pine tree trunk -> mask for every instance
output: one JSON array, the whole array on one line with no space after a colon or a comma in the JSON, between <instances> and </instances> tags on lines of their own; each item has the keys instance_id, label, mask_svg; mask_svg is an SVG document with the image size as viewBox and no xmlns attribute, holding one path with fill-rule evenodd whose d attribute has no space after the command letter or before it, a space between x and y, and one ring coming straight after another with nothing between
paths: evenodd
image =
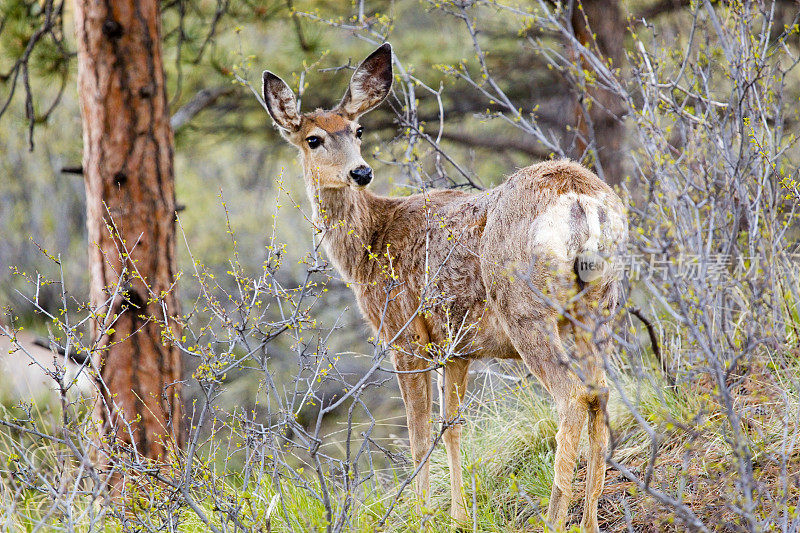
<instances>
[{"instance_id":1,"label":"pine tree trunk","mask_svg":"<svg viewBox=\"0 0 800 533\"><path fill-rule=\"evenodd\" d=\"M596 101L590 103L589 111L586 115L580 105L576 105L575 115L577 128L590 140L595 140L600 167L595 168L608 184L617 184L623 181L624 173L622 146L625 132L621 118L623 114L622 103L617 96L599 88L592 88L591 95L584 95L584 105L588 104L590 96ZM610 59L613 68L620 68L624 59L623 39L626 33L627 24L617 0L582 0L572 5L572 24L575 35L582 45L600 52L605 58ZM586 147L586 143L578 142L577 150L583 151ZM581 59L582 68L591 68L587 63ZM589 27L585 24L588 19Z\"/></svg>"},{"instance_id":2,"label":"pine tree trunk","mask_svg":"<svg viewBox=\"0 0 800 533\"><path fill-rule=\"evenodd\" d=\"M180 352L166 340L165 323L177 335L177 323L164 317L179 313L175 289L175 211L173 161L173 137L170 125L162 56L159 6L157 0L75 0L75 12L78 54L78 85L83 125L83 168L86 190L92 306L102 314L92 327L100 347L95 356L101 372L97 378L99 396L95 413L106 441L133 445L140 454L150 458L165 457L170 448L182 444L180 384L181 374ZM104 330L103 321L116 317L109 330Z\"/></svg>"}]
</instances>

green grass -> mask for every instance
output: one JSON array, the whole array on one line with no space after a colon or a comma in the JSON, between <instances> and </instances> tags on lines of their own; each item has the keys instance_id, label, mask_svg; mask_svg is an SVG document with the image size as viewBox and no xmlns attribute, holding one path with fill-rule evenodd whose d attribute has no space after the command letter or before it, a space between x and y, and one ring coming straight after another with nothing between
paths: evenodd
<instances>
[{"instance_id":1,"label":"green grass","mask_svg":"<svg viewBox=\"0 0 800 533\"><path fill-rule=\"evenodd\" d=\"M522 530L530 521L535 524L539 522L539 511L546 508L553 476L552 472L557 426L556 418L548 399L538 394L531 385L493 398L483 398L466 417L467 421L462 438L462 458L466 501L481 531L509 531ZM450 501L449 475L445 451L441 445L431 457L432 507L442 514L435 521L446 529L450 526L448 517ZM399 514L408 514L409 503Z\"/></svg>"},{"instance_id":2,"label":"green grass","mask_svg":"<svg viewBox=\"0 0 800 533\"><path fill-rule=\"evenodd\" d=\"M534 383L498 394L478 390L467 413L462 442L462 453L465 499L481 531L496 532L539 531L550 491L557 424L552 404ZM658 382L638 383L626 377L622 387L646 421L660 436L652 484L660 490L680 497L705 521L736 520L721 501L737 502L735 456L728 441L725 415L714 394L713 386L698 384L673 389ZM773 453L800 436L797 395L791 393L798 370L766 364L761 372L743 379L735 397L759 489L758 513L767 521L783 512L791 513L790 503L780 504L780 475ZM204 515L218 528L224 526L222 507L231 506L241 509L241 522L257 531L270 513L272 531L324 531L327 522L322 504L307 490L285 479L277 486L268 475L244 489L240 473L230 471L210 453L197 463L200 482L190 494ZM64 508L55 508L49 495L11 483L8 472L22 470L21 454L31 459L31 468L45 472L55 465L76 469L75 461L65 460L63 448L3 431L0 440L0 458L4 471L0 488L5 516L0 515L0 521L13 531L31 531L35 523L50 514L47 520L55 529L64 517ZM441 444L431 456L431 507L419 508L411 484L405 489L385 527L385 531L416 532L424 521L429 531L451 531L449 476L444 448ZM609 467L600 513L601 526L610 531L624 529L626 511L633 519L635 528L680 531L656 502ZM617 444L613 457L639 474L645 469L652 447L648 436L613 389L607 408ZM373 532L391 504L408 470L396 469L380 480L370 480L355 494L353 530ZM170 494L153 483L138 484L141 490L128 500L130 512L157 523ZM207 532L210 528L185 504L180 510L182 532ZM576 525L582 509L583 458L578 461L571 520ZM69 510L76 517L87 511L87 498L76 497ZM787 455L789 473L800 471L800 456L792 448ZM103 531L121 531L119 519L108 516ZM308 471L301 474L310 489L320 491L316 479ZM283 496L269 513L270 504L279 489ZM42 407L36 415L46 420L53 413ZM789 486L789 501L797 501L797 488ZM88 516L76 528L80 531L88 528ZM581 450L587 445L584 435Z\"/></svg>"}]
</instances>

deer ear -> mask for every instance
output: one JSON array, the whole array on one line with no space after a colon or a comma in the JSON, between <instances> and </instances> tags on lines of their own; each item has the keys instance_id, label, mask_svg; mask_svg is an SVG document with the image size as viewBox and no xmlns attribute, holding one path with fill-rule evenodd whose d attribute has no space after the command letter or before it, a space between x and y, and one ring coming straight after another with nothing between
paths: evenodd
<instances>
[{"instance_id":1,"label":"deer ear","mask_svg":"<svg viewBox=\"0 0 800 533\"><path fill-rule=\"evenodd\" d=\"M354 73L347 91L338 108L346 114L349 118L354 119L372 109L381 103L389 93L393 79L392 72L392 49L390 43L385 43L364 60L359 66Z\"/></svg>"},{"instance_id":2,"label":"deer ear","mask_svg":"<svg viewBox=\"0 0 800 533\"><path fill-rule=\"evenodd\" d=\"M300 129L301 121L301 117L298 110L297 101L294 94L287 84L280 78L274 74L268 71L264 71L262 76L263 86L263 97L272 118L279 127L289 131L294 132Z\"/></svg>"}]
</instances>

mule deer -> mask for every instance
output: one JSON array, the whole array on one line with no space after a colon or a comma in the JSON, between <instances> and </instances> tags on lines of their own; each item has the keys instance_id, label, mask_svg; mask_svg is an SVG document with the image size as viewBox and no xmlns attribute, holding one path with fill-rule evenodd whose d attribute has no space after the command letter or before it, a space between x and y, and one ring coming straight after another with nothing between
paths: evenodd
<instances>
[{"instance_id":1,"label":"mule deer","mask_svg":"<svg viewBox=\"0 0 800 533\"><path fill-rule=\"evenodd\" d=\"M360 310L383 342L391 343L392 357L406 409L412 456L419 470L415 488L420 499L429 499L429 467L421 464L431 445L431 377L432 351L447 344L454 324L475 323L468 335L459 339L458 354L444 362L444 417L456 421L464 397L470 361L477 358L521 358L553 397L559 418L553 484L546 520L554 527L563 527L570 499L580 437L588 413L589 446L583 530L598 531L597 508L604 481L607 430L604 415L606 392L602 358L609 339L604 326L619 297L619 285L609 269L598 268L598 257L615 253L627 237L627 224L620 198L592 172L569 160L549 161L518 170L503 184L487 192L432 190L402 198L376 195L366 189L374 174L361 155L362 130L357 118L379 105L390 92L392 81L392 51L388 42L372 53L356 69L342 101L334 109L300 113L295 96L285 82L267 70L263 74L263 96L270 114L284 137L300 151L308 197L313 205L314 223L324 228L323 245L330 259L354 291ZM460 452L461 424L453 423L443 433L450 473L452 518L465 526L469 518L463 495ZM395 282L387 301L386 277ZM561 339L572 339L570 354ZM578 270L587 264L593 267L584 272Z\"/></svg>"}]
</instances>

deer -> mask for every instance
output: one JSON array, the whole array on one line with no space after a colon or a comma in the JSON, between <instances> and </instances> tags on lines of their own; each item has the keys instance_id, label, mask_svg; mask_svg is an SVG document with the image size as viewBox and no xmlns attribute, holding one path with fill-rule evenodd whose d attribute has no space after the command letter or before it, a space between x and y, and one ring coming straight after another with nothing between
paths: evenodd
<instances>
[{"instance_id":1,"label":"deer","mask_svg":"<svg viewBox=\"0 0 800 533\"><path fill-rule=\"evenodd\" d=\"M486 191L432 189L400 198L375 194L368 189L374 173L361 154L363 130L359 118L382 103L391 91L393 76L391 44L385 42L356 67L343 98L333 109L300 112L295 94L283 80L268 70L263 72L263 100L282 137L298 149L314 224L322 231L321 244L330 262L352 289L360 311L380 341L388 344L406 414L418 502L430 505L429 449L432 445L432 364L436 350L452 341L453 324L474 324L458 341L458 350L438 365L443 376L442 418L451 421L442 434L450 475L451 519L462 528L472 528L464 494L460 448L464 420L461 416L471 361L484 358L521 359L551 396L558 416L554 476L544 527L565 528L583 425L588 431L585 498L581 526L584 532L599 532L597 512L604 484L608 434L605 406L608 396L604 359L612 348L609 319L621 298L622 286L609 261L627 242L627 220L621 198L593 172L569 159L549 160L517 170L500 185ZM387 279L394 284L387 298Z\"/></svg>"}]
</instances>

